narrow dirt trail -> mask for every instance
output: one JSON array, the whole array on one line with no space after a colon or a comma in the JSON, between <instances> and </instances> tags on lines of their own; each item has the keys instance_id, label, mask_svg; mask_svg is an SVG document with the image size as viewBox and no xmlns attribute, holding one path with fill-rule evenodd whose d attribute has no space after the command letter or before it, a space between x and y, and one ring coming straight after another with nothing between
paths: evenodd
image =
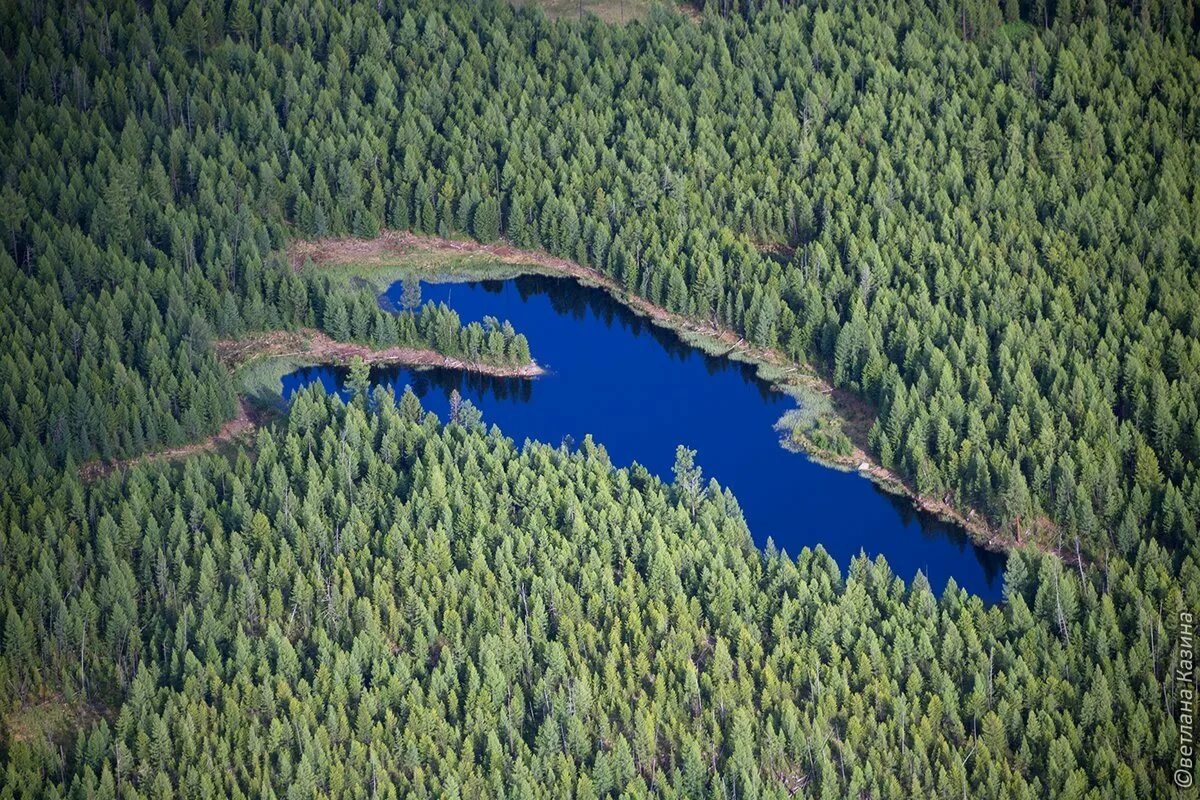
<instances>
[{"instance_id":1,"label":"narrow dirt trail","mask_svg":"<svg viewBox=\"0 0 1200 800\"><path fill-rule=\"evenodd\" d=\"M258 422L245 398L240 398L238 413L231 419L225 422L217 433L198 441L176 447L150 452L132 458L110 461L94 460L86 463L79 468L80 477L86 482L95 480L119 470L156 460L171 460L180 459L200 452L213 450L222 444L250 434L256 429Z\"/></svg>"},{"instance_id":2,"label":"narrow dirt trail","mask_svg":"<svg viewBox=\"0 0 1200 800\"><path fill-rule=\"evenodd\" d=\"M404 347L374 349L362 344L339 342L316 329L301 329L297 331L277 331L253 335L239 339L219 340L215 344L218 359L231 370L257 357L294 357L318 363L345 365L356 356L371 364L399 364L421 367L438 367L490 376L531 379L545 374L545 370L534 361L528 364L512 366L496 365L448 356L429 349ZM201 452L213 450L223 444L252 433L261 421L261 415L255 414L245 397L241 397L237 415L224 423L217 433L198 441L129 458L110 461L97 460L89 461L80 467L79 474L84 481L92 481L116 471L154 460L176 460Z\"/></svg>"},{"instance_id":3,"label":"narrow dirt trail","mask_svg":"<svg viewBox=\"0 0 1200 800\"><path fill-rule=\"evenodd\" d=\"M307 262L318 268L325 265L387 266L421 253L448 253L466 256L482 256L501 264L535 268L548 273L566 276L602 288L620 302L673 330L700 335L726 348L725 356L737 355L778 368L797 383L802 383L831 398L847 432L855 446L855 452L845 457L822 455L826 459L845 466L855 466L870 459L865 450L866 436L876 417L869 405L857 396L832 386L813 370L791 361L783 353L754 346L733 330L675 313L627 290L613 278L595 269L536 250L523 250L505 242L487 244L386 230L376 239L343 238L293 242L288 261L297 270Z\"/></svg>"},{"instance_id":4,"label":"narrow dirt trail","mask_svg":"<svg viewBox=\"0 0 1200 800\"><path fill-rule=\"evenodd\" d=\"M817 376L804 372L780 353L752 346L734 331L719 326L702 324L693 319L670 311L638 295L629 293L619 282L595 269L539 251L519 249L505 242L486 244L470 241L453 240L404 232L386 231L374 239L326 239L294 242L289 252L289 260L294 269L299 269L309 260L314 266L351 264L383 267L418 253L452 253L467 256L482 256L501 264L524 267L533 266L545 272L572 277L584 283L598 286L641 314L677 330L699 334L722 343L729 348L728 355L736 352L818 381ZM832 386L821 384L826 393L833 392Z\"/></svg>"},{"instance_id":5,"label":"narrow dirt trail","mask_svg":"<svg viewBox=\"0 0 1200 800\"><path fill-rule=\"evenodd\" d=\"M326 265L393 266L423 253L484 257L505 265L531 267L547 273L572 277L579 281L601 287L618 300L638 312L674 330L702 336L727 346L727 353L783 370L790 380L828 396L854 448L850 454L813 453L814 457L836 466L854 469L889 491L908 497L916 507L963 528L977 544L991 551L1005 552L1018 544L1012 536L995 527L974 509L957 506L950 498L920 495L911 482L879 463L870 452L866 439L877 415L868 402L854 394L833 386L814 369L793 362L780 352L755 347L731 329L704 323L675 313L626 290L618 281L594 269L538 250L523 250L503 241L488 244L396 231L384 231L375 239L335 238L293 242L289 249L289 262L295 270L310 262L316 269ZM1045 530L1025 531L1024 541L1072 563L1074 555L1050 544L1054 531L1046 520Z\"/></svg>"}]
</instances>

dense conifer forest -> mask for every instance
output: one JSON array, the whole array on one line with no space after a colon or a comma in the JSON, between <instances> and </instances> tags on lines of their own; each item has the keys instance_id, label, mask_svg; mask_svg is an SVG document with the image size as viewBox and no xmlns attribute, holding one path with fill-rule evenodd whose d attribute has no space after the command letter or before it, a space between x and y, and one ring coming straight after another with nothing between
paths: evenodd
<instances>
[{"instance_id":1,"label":"dense conifer forest","mask_svg":"<svg viewBox=\"0 0 1200 800\"><path fill-rule=\"evenodd\" d=\"M1180 613L1200 609L1196 564L1200 500L1200 47L1195 5L1185 2L715 2L687 17L660 8L624 27L490 2L5 2L0 17L0 738L0 797L147 797L1158 797L1170 792L1180 744ZM350 405L307 391L251 444L81 481L81 462L133 456L214 433L237 409L237 391L213 343L265 331L318 327L336 339L524 363L530 347L510 325L465 325L445 306L379 307L376 295L288 261L292 239L376 235L386 228L510 243L591 265L639 296L815 367L876 410L868 447L884 466L1015 536L1037 530L1036 545L1011 554L1003 604L892 576L885 562L856 561L844 575L822 550L788 554L754 548L734 497L703 477L684 450L671 483L607 459L602 444L518 446L473 413L454 421L426 416L415 396L359 391Z\"/></svg>"}]
</instances>

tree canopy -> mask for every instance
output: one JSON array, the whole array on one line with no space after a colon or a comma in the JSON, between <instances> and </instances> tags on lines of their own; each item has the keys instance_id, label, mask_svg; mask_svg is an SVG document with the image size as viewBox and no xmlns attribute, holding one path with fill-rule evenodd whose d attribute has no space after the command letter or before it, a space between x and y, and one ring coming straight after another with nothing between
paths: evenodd
<instances>
[{"instance_id":1,"label":"tree canopy","mask_svg":"<svg viewBox=\"0 0 1200 800\"><path fill-rule=\"evenodd\" d=\"M1169 579L1167 555L1150 543L1137 560L1080 576L1053 557L1018 552L1010 561L1004 606L989 607L952 585L938 598L922 575L907 587L880 561L856 560L845 575L821 548L791 557L755 548L734 498L712 481L698 491L699 473L684 449L675 484L665 484L639 467L615 470L602 447L587 438L576 451L514 442L475 423L442 425L411 395L376 389L372 403L344 405L314 388L303 391L282 427L260 431L253 457L205 455L178 465L141 466L86 488L66 483L40 502L21 503L22 485L0 505L6 555L4 646L0 677L17 699L51 686L76 702L122 699L111 714L68 741L64 754L8 743L5 796L497 797L784 797L793 796L1148 797L1169 784L1175 744L1162 696L1171 679L1163 641L1181 598Z\"/></svg>"},{"instance_id":2,"label":"tree canopy","mask_svg":"<svg viewBox=\"0 0 1200 800\"><path fill-rule=\"evenodd\" d=\"M1194 4L1167 2L710 2L699 21L659 10L627 26L560 20L502 3L194 0L60 4L12 0L0 21L0 709L5 715L0 796L741 796L1149 797L1167 793L1177 737L1178 612L1200 607L1195 558L1200 509L1200 62ZM867 443L879 461L933 494L1012 530L1046 526L1083 557L1077 568L1031 550L1011 556L1004 604L990 608L951 585L939 598L921 578L905 588L882 562L856 561L844 577L824 552L756 552L732 499L681 449L674 484L609 464L601 445L515 447L464 404L443 427L409 394L344 405L308 392L251 447L79 481L81 460L129 456L213 433L236 411L236 387L215 356L215 340L275 329L320 327L336 339L420 344L504 361L528 360L528 343L509 326L471 324L406 290L398 312L285 256L294 237L376 236L385 228L506 241L589 265L653 302L819 368L878 412ZM65 709L80 730L68 741L24 735L16 723L43 708Z\"/></svg>"}]
</instances>

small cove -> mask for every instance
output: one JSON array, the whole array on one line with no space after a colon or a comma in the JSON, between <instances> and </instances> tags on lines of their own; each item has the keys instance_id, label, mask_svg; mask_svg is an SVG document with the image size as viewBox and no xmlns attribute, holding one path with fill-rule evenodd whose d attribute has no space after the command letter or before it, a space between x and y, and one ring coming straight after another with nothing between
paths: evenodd
<instances>
[{"instance_id":1,"label":"small cove","mask_svg":"<svg viewBox=\"0 0 1200 800\"><path fill-rule=\"evenodd\" d=\"M550 373L538 379L495 378L440 369L376 368L371 380L394 387L398 394L410 384L427 409L446 419L452 389L482 409L485 424L496 424L518 443L527 438L556 444L592 435L619 467L636 462L669 481L677 444L697 450L697 465L736 495L756 543L765 547L768 537L789 554L821 544L845 570L854 555L885 556L893 572L908 582L921 569L939 593L950 579L988 601L999 601L1004 557L975 546L963 531L914 508L908 499L892 495L858 474L831 469L782 448L774 424L797 402L758 377L753 366L706 354L631 311L604 292L565 278L528 275L506 280L421 285L423 300L448 303L466 323L489 316L508 320L529 339L532 354ZM318 381L330 392L341 391L346 372L336 367L306 367L283 377L284 398ZM399 304L401 285L395 284L386 291L381 301Z\"/></svg>"}]
</instances>

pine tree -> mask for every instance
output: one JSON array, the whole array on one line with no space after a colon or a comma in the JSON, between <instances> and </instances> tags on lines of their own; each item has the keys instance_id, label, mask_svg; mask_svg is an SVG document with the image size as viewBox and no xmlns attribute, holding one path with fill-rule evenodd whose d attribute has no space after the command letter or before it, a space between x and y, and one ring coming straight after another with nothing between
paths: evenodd
<instances>
[{"instance_id":1,"label":"pine tree","mask_svg":"<svg viewBox=\"0 0 1200 800\"><path fill-rule=\"evenodd\" d=\"M323 316L323 328L333 338L340 341L348 341L351 337L350 321L345 302L339 294L329 297Z\"/></svg>"},{"instance_id":2,"label":"pine tree","mask_svg":"<svg viewBox=\"0 0 1200 800\"><path fill-rule=\"evenodd\" d=\"M693 516L700 501L704 498L706 491L703 486L701 469L695 464L696 451L679 444L676 451L673 473L675 480L674 486L679 497Z\"/></svg>"},{"instance_id":3,"label":"pine tree","mask_svg":"<svg viewBox=\"0 0 1200 800\"><path fill-rule=\"evenodd\" d=\"M499 238L500 226L500 207L498 201L489 197L481 201L474 209L472 221L472 232L477 240L483 242L492 242Z\"/></svg>"},{"instance_id":4,"label":"pine tree","mask_svg":"<svg viewBox=\"0 0 1200 800\"><path fill-rule=\"evenodd\" d=\"M346 386L353 400L358 403L365 403L370 387L370 365L360 356L353 356L350 361Z\"/></svg>"},{"instance_id":5,"label":"pine tree","mask_svg":"<svg viewBox=\"0 0 1200 800\"><path fill-rule=\"evenodd\" d=\"M17 239L28 217L28 210L24 197L10 185L5 185L0 195L0 224L8 235L14 261L19 261L17 249Z\"/></svg>"}]
</instances>

